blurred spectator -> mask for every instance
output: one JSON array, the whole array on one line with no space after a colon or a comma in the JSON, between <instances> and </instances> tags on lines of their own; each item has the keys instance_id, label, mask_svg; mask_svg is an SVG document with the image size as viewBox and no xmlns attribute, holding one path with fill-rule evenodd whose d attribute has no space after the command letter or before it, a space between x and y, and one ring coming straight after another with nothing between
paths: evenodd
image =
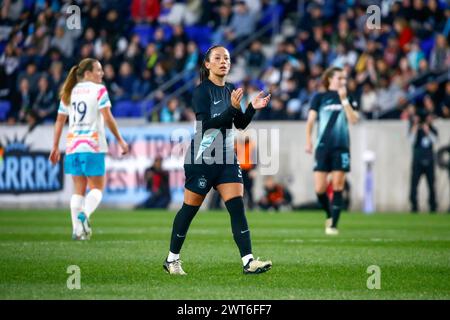
<instances>
[{"instance_id":1,"label":"blurred spectator","mask_svg":"<svg viewBox=\"0 0 450 320\"><path fill-rule=\"evenodd\" d=\"M286 107L284 101L279 97L274 96L271 100L270 105L270 110L269 114L267 114L264 120L278 121L281 120L288 120L288 116L286 112Z\"/></svg>"},{"instance_id":2,"label":"blurred spectator","mask_svg":"<svg viewBox=\"0 0 450 320\"><path fill-rule=\"evenodd\" d=\"M25 42L25 46L34 48L36 50L36 54L40 56L45 56L48 50L49 50L50 42L50 38L48 34L47 33L47 26L43 25L39 27L38 27L35 33L33 33L27 38ZM55 43L52 44L55 45Z\"/></svg>"},{"instance_id":3,"label":"blurred spectator","mask_svg":"<svg viewBox=\"0 0 450 320\"><path fill-rule=\"evenodd\" d=\"M49 120L53 122L56 118L57 104L56 105L57 99L55 92L50 88L49 81L46 75L41 75L38 82L38 91L36 97L32 106L31 110L35 115L38 124L39 123Z\"/></svg>"},{"instance_id":4,"label":"blurred spectator","mask_svg":"<svg viewBox=\"0 0 450 320\"><path fill-rule=\"evenodd\" d=\"M156 21L160 13L160 0L132 0L131 5L131 16L134 22L138 24L144 22L152 24Z\"/></svg>"},{"instance_id":5,"label":"blurred spectator","mask_svg":"<svg viewBox=\"0 0 450 320\"><path fill-rule=\"evenodd\" d=\"M405 18L397 18L394 22L393 26L397 34L398 39L400 48L405 52L407 52L409 48L409 45L413 38L413 32Z\"/></svg>"},{"instance_id":6,"label":"blurred spectator","mask_svg":"<svg viewBox=\"0 0 450 320\"><path fill-rule=\"evenodd\" d=\"M253 33L255 29L256 23L254 16L250 13L249 9L244 1L241 0L236 2L233 15L231 20L224 33L225 39L230 42L235 46Z\"/></svg>"},{"instance_id":7,"label":"blurred spectator","mask_svg":"<svg viewBox=\"0 0 450 320\"><path fill-rule=\"evenodd\" d=\"M265 61L266 59L264 54L262 51L262 43L259 41L253 41L250 47L249 51L247 51L245 59L246 59L246 65L250 74L252 78L256 78L259 77L259 72L260 74L261 67L265 65Z\"/></svg>"},{"instance_id":8,"label":"blurred spectator","mask_svg":"<svg viewBox=\"0 0 450 320\"><path fill-rule=\"evenodd\" d=\"M120 65L118 57L115 56L112 48L110 44L106 43L105 42L102 46L102 55L100 59L99 58L100 63L104 66L104 65L109 64L113 66L118 66Z\"/></svg>"},{"instance_id":9,"label":"blurred spectator","mask_svg":"<svg viewBox=\"0 0 450 320\"><path fill-rule=\"evenodd\" d=\"M400 107L402 102L405 97L405 93L400 86L398 82L391 82L393 83L389 84L389 79L385 77L380 79L380 86L377 91L377 107L376 111L377 115L376 118L390 119L395 118L399 119L400 111ZM397 77L397 81L400 79Z\"/></svg>"},{"instance_id":10,"label":"blurred spectator","mask_svg":"<svg viewBox=\"0 0 450 320\"><path fill-rule=\"evenodd\" d=\"M56 48L67 58L71 57L74 49L75 40L69 32L66 32L63 26L57 26L56 28L54 37L51 39L50 46Z\"/></svg>"},{"instance_id":11,"label":"blurred spectator","mask_svg":"<svg viewBox=\"0 0 450 320\"><path fill-rule=\"evenodd\" d=\"M183 25L179 24L177 24L172 26L173 32L171 39L168 41L171 43L172 47L177 43L181 42L182 43L186 46L189 41L189 39L184 30L184 29Z\"/></svg>"},{"instance_id":12,"label":"blurred spectator","mask_svg":"<svg viewBox=\"0 0 450 320\"><path fill-rule=\"evenodd\" d=\"M373 114L376 109L377 103L377 95L372 84L370 82L366 82L363 86L363 92L361 98L360 104L362 112L367 119L371 119L373 118Z\"/></svg>"},{"instance_id":13,"label":"blurred spectator","mask_svg":"<svg viewBox=\"0 0 450 320\"><path fill-rule=\"evenodd\" d=\"M185 61L185 67L184 65L185 70L193 70L198 66L199 60L199 54L197 46L195 42L191 41L189 41L187 45L187 57Z\"/></svg>"},{"instance_id":14,"label":"blurred spectator","mask_svg":"<svg viewBox=\"0 0 450 320\"><path fill-rule=\"evenodd\" d=\"M19 92L17 96L17 103L15 104L18 108L18 121L23 122L27 121L27 117L31 110L34 100L34 96L31 91L30 86L30 82L27 77L23 77L19 83Z\"/></svg>"},{"instance_id":15,"label":"blurred spectator","mask_svg":"<svg viewBox=\"0 0 450 320\"><path fill-rule=\"evenodd\" d=\"M159 22L164 24L165 23L173 25L176 24L181 24L192 25L196 23L200 19L201 9L201 0L187 0L186 3L178 2L171 0L163 0L162 3L163 8L159 17Z\"/></svg>"},{"instance_id":16,"label":"blurred spectator","mask_svg":"<svg viewBox=\"0 0 450 320\"><path fill-rule=\"evenodd\" d=\"M155 65L154 70L154 82L157 86L161 86L162 85L167 81L169 80L169 75L168 75L166 70L161 62L157 62Z\"/></svg>"},{"instance_id":17,"label":"blurred spectator","mask_svg":"<svg viewBox=\"0 0 450 320\"><path fill-rule=\"evenodd\" d=\"M157 157L154 161L153 165L145 171L144 176L146 183L147 190L151 193L150 194L146 201L137 206L136 209L154 209L159 208L164 209L168 208L171 200L171 196L169 180L169 175L168 171L164 170L162 164L163 159L161 157Z\"/></svg>"},{"instance_id":18,"label":"blurred spectator","mask_svg":"<svg viewBox=\"0 0 450 320\"><path fill-rule=\"evenodd\" d=\"M185 65L186 61L186 50L185 46L183 42L177 42L175 45L172 59L171 63L172 67L172 72L175 74L180 72L184 70Z\"/></svg>"},{"instance_id":19,"label":"blurred spectator","mask_svg":"<svg viewBox=\"0 0 450 320\"><path fill-rule=\"evenodd\" d=\"M5 50L0 57L0 67L4 70L6 77L4 84L8 91L3 95L7 96L11 96L16 86L17 71L19 67L20 63L17 49L13 47L14 46L10 43L6 45Z\"/></svg>"},{"instance_id":20,"label":"blurred spectator","mask_svg":"<svg viewBox=\"0 0 450 320\"><path fill-rule=\"evenodd\" d=\"M103 64L104 75L103 82L104 82L109 94L112 96L110 98L113 104L115 100L117 96L118 97L122 94L122 90L116 80L115 72L113 66L110 64L105 64L104 66ZM114 109L114 104L113 107Z\"/></svg>"},{"instance_id":21,"label":"blurred spectator","mask_svg":"<svg viewBox=\"0 0 450 320\"><path fill-rule=\"evenodd\" d=\"M302 89L299 95L299 99L301 106L300 113L300 117L302 120L306 120L310 105L310 102L312 98L317 91L317 81L314 79L309 79L307 83L306 88Z\"/></svg>"},{"instance_id":22,"label":"blurred spectator","mask_svg":"<svg viewBox=\"0 0 450 320\"><path fill-rule=\"evenodd\" d=\"M224 33L231 21L232 13L232 9L230 5L226 3L222 3L218 11L218 15L214 22L214 31L215 29L212 39L212 43L223 43L224 39Z\"/></svg>"},{"instance_id":23,"label":"blurred spectator","mask_svg":"<svg viewBox=\"0 0 450 320\"><path fill-rule=\"evenodd\" d=\"M31 92L34 93L37 91L37 86L39 77L39 73L38 73L36 64L32 62L26 66L26 68L25 72L20 73L18 77L18 81L20 82L25 77L28 81L29 87Z\"/></svg>"},{"instance_id":24,"label":"blurred spectator","mask_svg":"<svg viewBox=\"0 0 450 320\"><path fill-rule=\"evenodd\" d=\"M168 100L167 105L164 105L161 110L159 116L159 121L165 123L176 122L185 121L186 119L184 115L183 109L180 103L179 99L174 97Z\"/></svg>"},{"instance_id":25,"label":"blurred spectator","mask_svg":"<svg viewBox=\"0 0 450 320\"><path fill-rule=\"evenodd\" d=\"M419 69L419 65L421 61L425 59L425 55L420 48L419 43L416 41L412 43L410 52L407 55L409 63L412 69L417 72Z\"/></svg>"},{"instance_id":26,"label":"blurred spectator","mask_svg":"<svg viewBox=\"0 0 450 320\"><path fill-rule=\"evenodd\" d=\"M438 34L435 40L435 44L431 52L430 61L430 69L433 71L449 70L450 66L450 49L446 38L442 34Z\"/></svg>"},{"instance_id":27,"label":"blurred spectator","mask_svg":"<svg viewBox=\"0 0 450 320\"><path fill-rule=\"evenodd\" d=\"M337 57L336 58L332 63L332 65L338 67L343 68L347 65L351 66L352 68L356 63L357 59L357 55L355 51L351 49L348 48L345 44L341 43L339 43L336 48Z\"/></svg>"},{"instance_id":28,"label":"blurred spectator","mask_svg":"<svg viewBox=\"0 0 450 320\"><path fill-rule=\"evenodd\" d=\"M143 58L143 68L152 69L155 65L158 60L159 56L158 52L154 43L149 43L146 48Z\"/></svg>"},{"instance_id":29,"label":"blurred spectator","mask_svg":"<svg viewBox=\"0 0 450 320\"><path fill-rule=\"evenodd\" d=\"M24 8L24 0L3 0L1 11L1 18L7 20L15 22L15 21L20 20L19 19Z\"/></svg>"},{"instance_id":30,"label":"blurred spectator","mask_svg":"<svg viewBox=\"0 0 450 320\"><path fill-rule=\"evenodd\" d=\"M60 92L60 89L65 79L64 74L63 68L63 64L60 62L53 62L50 67L50 78L49 78L51 89L53 92L58 93Z\"/></svg>"},{"instance_id":31,"label":"blurred spectator","mask_svg":"<svg viewBox=\"0 0 450 320\"><path fill-rule=\"evenodd\" d=\"M440 107L441 113L442 114L444 118L450 118L450 81L447 81L445 87L445 97L442 102Z\"/></svg>"},{"instance_id":32,"label":"blurred spectator","mask_svg":"<svg viewBox=\"0 0 450 320\"><path fill-rule=\"evenodd\" d=\"M269 176L265 178L264 185L264 195L258 203L259 207L264 210L274 209L275 211L279 211L282 206L290 206L292 202L292 197L289 191L280 183L276 183L273 177Z\"/></svg>"},{"instance_id":33,"label":"blurred spectator","mask_svg":"<svg viewBox=\"0 0 450 320\"><path fill-rule=\"evenodd\" d=\"M133 84L133 89L132 100L138 101L142 100L148 95L149 95L152 90L153 86L152 85L152 75L150 70L146 69L144 69L141 74L141 79L136 79Z\"/></svg>"},{"instance_id":34,"label":"blurred spectator","mask_svg":"<svg viewBox=\"0 0 450 320\"><path fill-rule=\"evenodd\" d=\"M119 75L117 78L117 82L119 89L116 94L116 98L124 100L130 100L132 96L133 91L133 87L135 83L136 79L134 72L130 63L128 62L123 62L120 66Z\"/></svg>"}]
</instances>

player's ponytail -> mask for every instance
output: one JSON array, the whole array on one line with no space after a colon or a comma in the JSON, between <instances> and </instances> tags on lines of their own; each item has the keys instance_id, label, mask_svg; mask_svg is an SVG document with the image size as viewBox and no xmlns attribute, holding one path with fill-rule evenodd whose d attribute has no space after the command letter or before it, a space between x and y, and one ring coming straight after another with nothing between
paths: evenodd
<instances>
[{"instance_id":1,"label":"player's ponytail","mask_svg":"<svg viewBox=\"0 0 450 320\"><path fill-rule=\"evenodd\" d=\"M210 56L213 49L220 47L223 47L220 45L214 45L208 49L203 60L202 65L201 63L199 74L200 72L200 82L202 82L207 79L208 79L209 75L209 69L206 68L205 62L209 62L210 60Z\"/></svg>"},{"instance_id":2,"label":"player's ponytail","mask_svg":"<svg viewBox=\"0 0 450 320\"><path fill-rule=\"evenodd\" d=\"M77 81L76 73L79 68L78 66L73 66L70 71L61 89L60 94L61 99L65 105L69 105L70 103L70 98L71 92L74 86L76 85Z\"/></svg>"},{"instance_id":3,"label":"player's ponytail","mask_svg":"<svg viewBox=\"0 0 450 320\"><path fill-rule=\"evenodd\" d=\"M94 63L98 61L98 60L90 58L86 58L81 61L78 65L72 67L61 89L60 94L61 99L65 105L70 105L70 98L72 90L78 82L83 79L85 71L93 71Z\"/></svg>"},{"instance_id":4,"label":"player's ponytail","mask_svg":"<svg viewBox=\"0 0 450 320\"><path fill-rule=\"evenodd\" d=\"M205 61L203 61L201 65L199 73L200 73L200 82L202 82L208 78L209 76L209 71L206 67L205 65Z\"/></svg>"},{"instance_id":5,"label":"player's ponytail","mask_svg":"<svg viewBox=\"0 0 450 320\"><path fill-rule=\"evenodd\" d=\"M326 69L322 76L322 83L326 90L328 90L330 83L330 79L334 76L336 72L340 72L344 70L343 69L338 67L331 67L327 69Z\"/></svg>"}]
</instances>

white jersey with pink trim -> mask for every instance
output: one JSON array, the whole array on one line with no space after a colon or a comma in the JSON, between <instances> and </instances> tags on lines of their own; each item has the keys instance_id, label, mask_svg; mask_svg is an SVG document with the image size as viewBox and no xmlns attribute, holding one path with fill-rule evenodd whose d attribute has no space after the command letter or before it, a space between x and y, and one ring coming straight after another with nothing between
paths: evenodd
<instances>
[{"instance_id":1,"label":"white jersey with pink trim","mask_svg":"<svg viewBox=\"0 0 450 320\"><path fill-rule=\"evenodd\" d=\"M67 136L66 149L66 154L81 153L106 153L108 149L105 134L104 120L100 110L106 107L111 107L111 103L106 89L104 85L88 81L84 81L76 84L71 93L70 106L65 105L61 100L59 107L58 112L69 116L69 128Z\"/></svg>"}]
</instances>

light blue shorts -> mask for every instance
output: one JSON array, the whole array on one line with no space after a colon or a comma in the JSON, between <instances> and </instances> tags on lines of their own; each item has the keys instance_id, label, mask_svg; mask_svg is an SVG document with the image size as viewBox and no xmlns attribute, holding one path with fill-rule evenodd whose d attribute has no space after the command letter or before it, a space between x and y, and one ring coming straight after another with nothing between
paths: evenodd
<instances>
[{"instance_id":1,"label":"light blue shorts","mask_svg":"<svg viewBox=\"0 0 450 320\"><path fill-rule=\"evenodd\" d=\"M70 174L76 176L105 176L105 153L75 153L66 156L64 163L64 169L66 174Z\"/></svg>"}]
</instances>

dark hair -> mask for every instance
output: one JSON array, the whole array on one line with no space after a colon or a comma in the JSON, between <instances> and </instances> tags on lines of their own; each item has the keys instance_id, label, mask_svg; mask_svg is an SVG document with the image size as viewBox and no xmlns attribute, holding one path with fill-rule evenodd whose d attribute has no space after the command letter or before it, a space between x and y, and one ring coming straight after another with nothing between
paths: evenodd
<instances>
[{"instance_id":1,"label":"dark hair","mask_svg":"<svg viewBox=\"0 0 450 320\"><path fill-rule=\"evenodd\" d=\"M210 57L212 50L216 48L223 47L222 45L215 45L211 47L206 51L205 56L201 65L200 70L200 82L202 82L207 79L208 79L209 75L209 70L206 68L205 63L210 61Z\"/></svg>"},{"instance_id":2,"label":"dark hair","mask_svg":"<svg viewBox=\"0 0 450 320\"><path fill-rule=\"evenodd\" d=\"M330 83L329 79L333 77L334 76L336 72L340 72L344 70L343 69L339 67L331 67L327 69L326 69L323 74L322 77L322 83L327 91L330 84Z\"/></svg>"},{"instance_id":3,"label":"dark hair","mask_svg":"<svg viewBox=\"0 0 450 320\"><path fill-rule=\"evenodd\" d=\"M99 61L91 58L85 58L77 65L72 67L62 87L60 92L60 96L65 105L70 105L70 98L71 92L74 87L77 83L79 81L83 78L86 71L93 71L94 63Z\"/></svg>"}]
</instances>

